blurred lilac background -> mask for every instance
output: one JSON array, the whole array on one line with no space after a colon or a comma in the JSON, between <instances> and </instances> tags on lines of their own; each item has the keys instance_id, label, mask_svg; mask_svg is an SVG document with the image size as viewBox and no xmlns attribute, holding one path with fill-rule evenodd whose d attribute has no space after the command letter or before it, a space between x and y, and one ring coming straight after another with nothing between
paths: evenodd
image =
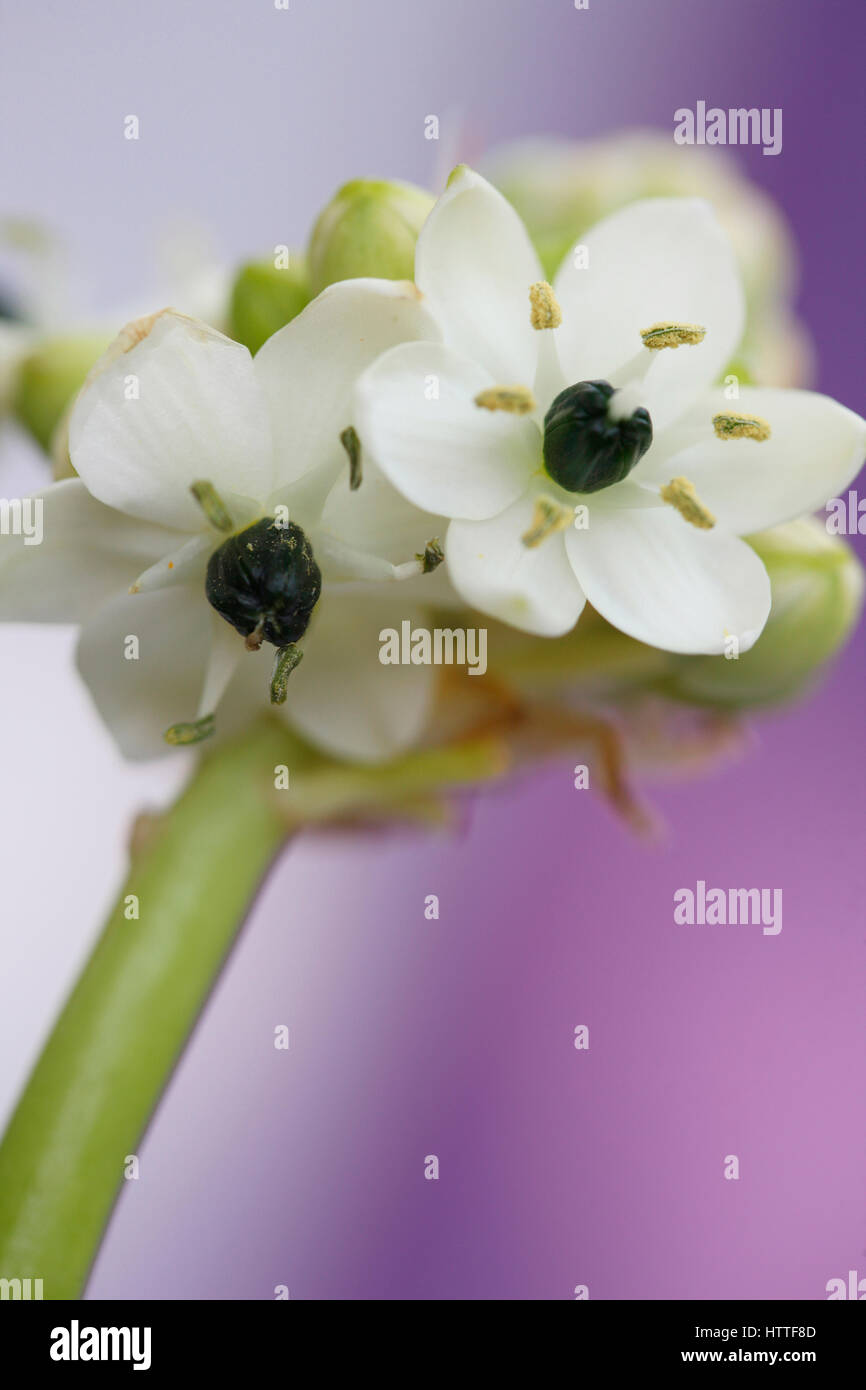
<instances>
[{"instance_id":1,"label":"blurred lilac background","mask_svg":"<svg viewBox=\"0 0 866 1390\"><path fill-rule=\"evenodd\" d=\"M816 699L758 723L747 757L698 782L653 791L671 830L661 849L635 843L598 802L574 791L568 764L471 802L456 834L305 839L275 869L141 1149L141 1180L126 1187L89 1286L91 1297L269 1299L282 1283L296 1299L567 1299L584 1283L593 1298L823 1298L826 1280L866 1266L866 925L864 921L863 653L853 644ZM864 410L863 178L852 152L862 139L864 9L858 0L729 0L721 7L680 0L594 0L581 12L568 0L457 0L410 6L399 0L291 0L288 13L259 3L94 0L76 9L50 0L35 8L0 8L0 124L4 130L2 211L43 216L68 238L70 281L84 309L138 303L159 280L152 249L178 215L205 229L217 255L230 259L303 241L311 216L342 180L367 173L430 182L441 150L423 138L424 115L436 112L451 163L513 137L554 131L579 138L639 125L670 131L680 105L783 107L784 150L776 159L746 148L736 156L790 217L802 253L801 311L817 341L820 388ZM8 1109L121 876L127 819L141 801L166 799L180 775L176 764L130 770L120 765L71 670L69 633L0 632L4 748L2 1106ZM783 888L784 928L674 926L672 893L696 883ZM40 466L19 441L5 441L3 492L35 484ZM140 142L122 140L127 113L141 118ZM291 1050L273 1050L275 1025L290 1026ZM440 921L424 920L424 896L440 895ZM573 1049L575 1025L589 1025L590 1051ZM727 1154L739 1155L740 1181L722 1179ZM439 1156L440 1180L424 1181L427 1154Z\"/></svg>"}]
</instances>

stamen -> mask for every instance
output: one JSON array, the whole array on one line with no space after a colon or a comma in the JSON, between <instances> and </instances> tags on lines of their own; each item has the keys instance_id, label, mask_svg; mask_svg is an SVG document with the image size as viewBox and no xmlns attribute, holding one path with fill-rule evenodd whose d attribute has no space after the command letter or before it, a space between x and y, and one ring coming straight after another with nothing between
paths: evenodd
<instances>
[{"instance_id":1,"label":"stamen","mask_svg":"<svg viewBox=\"0 0 866 1390\"><path fill-rule=\"evenodd\" d=\"M685 477L676 477L659 491L663 501L673 506L685 520L699 529L708 530L715 526L716 518L705 506L698 497L693 483Z\"/></svg>"},{"instance_id":2,"label":"stamen","mask_svg":"<svg viewBox=\"0 0 866 1390\"><path fill-rule=\"evenodd\" d=\"M562 313L551 286L545 281L535 282L530 288L529 293L531 308L530 320L532 327L537 330L554 329L560 326L562 322Z\"/></svg>"},{"instance_id":3,"label":"stamen","mask_svg":"<svg viewBox=\"0 0 866 1390\"><path fill-rule=\"evenodd\" d=\"M188 723L179 723L172 726L164 733L164 741L173 746L184 746L194 744L202 741L213 735L215 728L215 714L207 714L201 718Z\"/></svg>"},{"instance_id":4,"label":"stamen","mask_svg":"<svg viewBox=\"0 0 866 1390\"><path fill-rule=\"evenodd\" d=\"M687 323L660 322L652 325L648 328L640 331L640 335L645 347L654 350L669 348L675 349L684 344L695 345L702 342L707 330L699 325Z\"/></svg>"},{"instance_id":5,"label":"stamen","mask_svg":"<svg viewBox=\"0 0 866 1390\"><path fill-rule=\"evenodd\" d=\"M216 529L223 532L231 532L234 528L234 521L212 483L206 480L199 480L192 483L190 490L193 496L203 511L208 522Z\"/></svg>"},{"instance_id":6,"label":"stamen","mask_svg":"<svg viewBox=\"0 0 866 1390\"><path fill-rule=\"evenodd\" d=\"M350 490L354 491L360 487L362 480L361 449L360 441L356 431L353 426L349 426L340 433L340 441L349 457L349 482Z\"/></svg>"},{"instance_id":7,"label":"stamen","mask_svg":"<svg viewBox=\"0 0 866 1390\"><path fill-rule=\"evenodd\" d=\"M270 687L270 700L272 704L282 704L286 701L288 679L293 670L298 666L303 656L301 649L293 642L277 650Z\"/></svg>"},{"instance_id":8,"label":"stamen","mask_svg":"<svg viewBox=\"0 0 866 1390\"><path fill-rule=\"evenodd\" d=\"M395 565L379 556L355 548L322 530L316 539L316 551L318 558L327 565L328 579L325 585L328 589L343 589L372 580L417 580L418 574L428 574L442 561L436 558L436 547L439 541L428 541L423 554Z\"/></svg>"},{"instance_id":9,"label":"stamen","mask_svg":"<svg viewBox=\"0 0 866 1390\"><path fill-rule=\"evenodd\" d=\"M427 544L423 553L416 553L415 557L421 567L421 574L427 574L432 572L445 560L444 552L438 538L433 538Z\"/></svg>"},{"instance_id":10,"label":"stamen","mask_svg":"<svg viewBox=\"0 0 866 1390\"><path fill-rule=\"evenodd\" d=\"M517 385L513 386L496 386L481 391L474 398L474 403L481 408L493 411L503 411L520 415L531 413L536 409L536 401L531 391L524 386Z\"/></svg>"},{"instance_id":11,"label":"stamen","mask_svg":"<svg viewBox=\"0 0 866 1390\"><path fill-rule=\"evenodd\" d=\"M551 535L565 529L574 521L574 510L564 506L549 496L543 495L536 498L531 526L522 536L523 544L528 548L535 548Z\"/></svg>"},{"instance_id":12,"label":"stamen","mask_svg":"<svg viewBox=\"0 0 866 1390\"><path fill-rule=\"evenodd\" d=\"M762 417L749 415L722 414L713 415L712 422L714 430L717 437L722 440L744 438L750 438L759 442L767 440L771 434L771 428L768 422Z\"/></svg>"},{"instance_id":13,"label":"stamen","mask_svg":"<svg viewBox=\"0 0 866 1390\"><path fill-rule=\"evenodd\" d=\"M255 627L245 638L245 646L248 651L253 652L258 651L261 647L264 639L263 634L266 620L264 616L259 619Z\"/></svg>"}]
</instances>

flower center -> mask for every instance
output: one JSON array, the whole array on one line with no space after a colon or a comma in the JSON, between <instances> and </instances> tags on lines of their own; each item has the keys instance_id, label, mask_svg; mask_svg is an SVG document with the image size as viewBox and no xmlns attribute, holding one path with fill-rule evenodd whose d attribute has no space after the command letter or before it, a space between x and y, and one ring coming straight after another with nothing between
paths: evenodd
<instances>
[{"instance_id":1,"label":"flower center","mask_svg":"<svg viewBox=\"0 0 866 1390\"><path fill-rule=\"evenodd\" d=\"M211 555L207 569L205 592L210 605L244 637L249 648L255 651L265 640L280 648L297 641L304 634L321 591L321 574L308 540L301 528L293 523L278 524L269 518L264 518L225 540Z\"/></svg>"},{"instance_id":2,"label":"flower center","mask_svg":"<svg viewBox=\"0 0 866 1390\"><path fill-rule=\"evenodd\" d=\"M547 472L566 492L591 493L623 481L647 451L652 443L653 433L649 411L639 406L630 415L618 416L610 407L615 388L605 380L581 382L568 387L556 397L546 415L544 423L543 457Z\"/></svg>"}]
</instances>

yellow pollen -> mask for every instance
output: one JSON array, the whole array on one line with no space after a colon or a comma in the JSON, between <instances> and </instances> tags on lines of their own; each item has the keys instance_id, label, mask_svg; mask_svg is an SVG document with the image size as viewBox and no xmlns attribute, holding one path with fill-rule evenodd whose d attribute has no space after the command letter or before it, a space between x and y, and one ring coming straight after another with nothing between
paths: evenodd
<instances>
[{"instance_id":1,"label":"yellow pollen","mask_svg":"<svg viewBox=\"0 0 866 1390\"><path fill-rule=\"evenodd\" d=\"M496 386L481 391L474 398L474 402L477 406L492 411L502 411L521 415L530 413L536 409L536 401L531 391L524 386L517 385L513 386Z\"/></svg>"},{"instance_id":2,"label":"yellow pollen","mask_svg":"<svg viewBox=\"0 0 866 1390\"><path fill-rule=\"evenodd\" d=\"M713 416L712 421L715 434L720 439L724 440L728 439L749 438L759 442L767 440L771 434L771 428L768 422L760 416L727 414L723 413Z\"/></svg>"},{"instance_id":3,"label":"yellow pollen","mask_svg":"<svg viewBox=\"0 0 866 1390\"><path fill-rule=\"evenodd\" d=\"M562 313L551 286L545 280L532 284L529 291L531 310L530 318L532 327L537 330L552 329L557 328L562 323Z\"/></svg>"},{"instance_id":4,"label":"yellow pollen","mask_svg":"<svg viewBox=\"0 0 866 1390\"><path fill-rule=\"evenodd\" d=\"M685 520L699 529L708 530L715 527L716 519L698 498L693 482L684 477L676 477L659 491L663 501L673 506Z\"/></svg>"},{"instance_id":5,"label":"yellow pollen","mask_svg":"<svg viewBox=\"0 0 866 1390\"><path fill-rule=\"evenodd\" d=\"M645 347L654 350L669 348L677 349L681 344L696 345L702 342L707 330L698 324L667 322L658 322L639 332Z\"/></svg>"},{"instance_id":6,"label":"yellow pollen","mask_svg":"<svg viewBox=\"0 0 866 1390\"><path fill-rule=\"evenodd\" d=\"M524 545L528 548L535 548L551 535L568 528L574 517L574 511L562 505L549 496L541 495L535 501L534 511L531 525L521 538Z\"/></svg>"}]
</instances>

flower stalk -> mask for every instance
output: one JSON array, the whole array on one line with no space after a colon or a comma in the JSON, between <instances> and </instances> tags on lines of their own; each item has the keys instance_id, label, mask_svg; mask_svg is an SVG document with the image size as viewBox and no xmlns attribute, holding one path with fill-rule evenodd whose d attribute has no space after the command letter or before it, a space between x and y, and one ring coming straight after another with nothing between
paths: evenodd
<instances>
[{"instance_id":1,"label":"flower stalk","mask_svg":"<svg viewBox=\"0 0 866 1390\"><path fill-rule=\"evenodd\" d=\"M203 760L178 802L157 824L135 854L127 883L25 1087L0 1149L0 1278L41 1277L46 1299L80 1297L121 1184L126 1156L136 1153L142 1134L206 1001L264 874L289 833L274 785L274 766L288 763L293 769L310 756L285 729L267 720Z\"/></svg>"}]
</instances>

